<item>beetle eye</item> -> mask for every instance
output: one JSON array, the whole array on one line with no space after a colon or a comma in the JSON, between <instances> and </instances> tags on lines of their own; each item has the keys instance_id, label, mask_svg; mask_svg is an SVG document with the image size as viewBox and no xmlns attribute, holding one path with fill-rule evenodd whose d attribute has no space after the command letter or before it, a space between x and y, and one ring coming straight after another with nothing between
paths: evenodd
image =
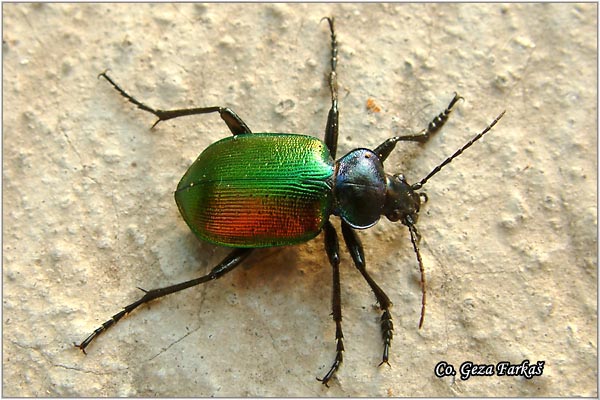
<instances>
[{"instance_id":1,"label":"beetle eye","mask_svg":"<svg viewBox=\"0 0 600 400\"><path fill-rule=\"evenodd\" d=\"M399 210L393 210L393 211L387 214L386 215L387 219L393 222L397 222L401 218L401 214Z\"/></svg>"}]
</instances>

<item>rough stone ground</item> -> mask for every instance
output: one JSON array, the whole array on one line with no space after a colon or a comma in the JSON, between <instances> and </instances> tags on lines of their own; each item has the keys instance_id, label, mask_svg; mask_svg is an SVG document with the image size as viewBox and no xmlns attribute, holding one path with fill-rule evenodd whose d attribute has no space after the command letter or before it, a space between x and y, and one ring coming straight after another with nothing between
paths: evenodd
<instances>
[{"instance_id":1,"label":"rough stone ground","mask_svg":"<svg viewBox=\"0 0 600 400\"><path fill-rule=\"evenodd\" d=\"M243 4L3 4L3 396L597 396L597 5L593 4ZM418 131L447 104L455 90L465 97L443 132L424 145L402 144L385 165L416 182L506 108L506 115L493 132L425 185L430 200L421 213L422 252L428 276L428 307L424 329L418 330L420 295L418 269L406 228L384 221L361 234L370 270L392 299L395 330L390 367L376 367L382 357L378 318L372 294L344 253L342 287L346 352L342 368L328 391L314 379L325 374L334 356L334 325L330 317L331 273L319 238L305 245L257 251L242 268L219 281L156 302L125 319L90 347L86 357L72 346L140 293L135 286L150 288L186 280L208 271L227 251L197 241L180 218L172 194L181 174L206 146L229 133L218 116L180 118L150 129L154 117L132 107L96 75L105 69L136 97L159 108L223 105L236 109L254 131L308 133L322 137L329 102L327 82L329 41L325 15L337 17L341 123L339 153L361 146L372 148L391 135ZM458 368L465 361L487 364L545 360L544 374L530 380L520 377L435 378L434 367L443 359ZM369 113L364 104L372 98L382 111Z\"/></svg>"}]
</instances>

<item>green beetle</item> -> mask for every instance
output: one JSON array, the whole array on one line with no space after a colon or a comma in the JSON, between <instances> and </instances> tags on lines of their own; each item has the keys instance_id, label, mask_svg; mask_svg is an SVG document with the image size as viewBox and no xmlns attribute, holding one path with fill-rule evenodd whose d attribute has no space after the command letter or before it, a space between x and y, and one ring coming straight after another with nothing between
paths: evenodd
<instances>
[{"instance_id":1,"label":"green beetle","mask_svg":"<svg viewBox=\"0 0 600 400\"><path fill-rule=\"evenodd\" d=\"M423 323L426 299L424 269L418 246L419 235L416 226L419 209L426 196L418 191L433 176L490 130L502 116L503 112L481 132L415 184L409 185L402 174L389 174L384 171L383 163L399 141L426 141L443 126L460 97L456 94L445 110L433 119L426 129L414 135L392 137L373 149L356 148L335 162L338 133L337 44L333 18L325 18L329 24L331 36L331 71L329 77L331 103L323 141L311 136L291 134L253 133L237 114L228 108L219 106L187 109L158 110L141 103L118 86L105 72L100 74L125 98L139 108L159 117L155 123L187 115L219 113L233 135L209 146L190 167L177 186L175 200L186 223L199 239L235 249L205 276L167 287L146 291L143 297L126 307L99 327L82 342L74 345L85 353L86 347L102 333L139 306L152 300L219 278L236 267L256 248L288 245L305 242L324 232L325 249L333 271L333 290L332 313L336 326L336 354L333 364L323 378L319 379L326 386L342 364L344 347L343 341L339 267L339 243L337 233L329 220L331 215L340 216L343 236L354 263L373 291L381 310L381 327L383 342L382 364L387 363L393 334L390 299L367 272L363 248L355 230L368 228L376 224L382 215L394 222L399 221L408 227L421 273L422 304L419 328Z\"/></svg>"}]
</instances>

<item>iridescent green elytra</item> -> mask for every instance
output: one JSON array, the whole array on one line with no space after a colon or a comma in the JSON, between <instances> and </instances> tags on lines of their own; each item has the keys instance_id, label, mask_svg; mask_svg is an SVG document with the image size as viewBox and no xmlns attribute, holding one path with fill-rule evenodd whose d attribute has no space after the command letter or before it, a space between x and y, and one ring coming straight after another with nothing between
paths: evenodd
<instances>
[{"instance_id":1,"label":"iridescent green elytra","mask_svg":"<svg viewBox=\"0 0 600 400\"><path fill-rule=\"evenodd\" d=\"M305 242L319 234L331 212L334 163L325 144L315 137L292 134L255 133L248 135L238 135L223 139L209 146L190 167L179 183L174 197L185 221L198 238L221 245L233 247L269 247Z\"/></svg>"}]
</instances>

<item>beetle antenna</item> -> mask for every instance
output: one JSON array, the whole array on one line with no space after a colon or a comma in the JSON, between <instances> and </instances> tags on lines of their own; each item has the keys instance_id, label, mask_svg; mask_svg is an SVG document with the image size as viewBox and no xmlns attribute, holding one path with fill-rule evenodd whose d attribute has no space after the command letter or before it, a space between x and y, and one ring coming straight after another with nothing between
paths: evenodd
<instances>
[{"instance_id":1,"label":"beetle antenna","mask_svg":"<svg viewBox=\"0 0 600 400\"><path fill-rule=\"evenodd\" d=\"M421 329L423 325L424 321L426 302L426 283L425 272L423 262L419 250L418 243L421 237L416 227L412 221L407 221L409 222L407 225L409 229L412 243L414 251L416 255L420 271L421 277L421 281L420 281L422 292L422 301L421 314L419 324L419 329Z\"/></svg>"},{"instance_id":2,"label":"beetle antenna","mask_svg":"<svg viewBox=\"0 0 600 400\"><path fill-rule=\"evenodd\" d=\"M436 167L424 178L417 183L411 186L413 190L421 189L424 184L433 176L439 172L442 168L448 164L454 159L460 155L461 155L463 151L467 149L471 146L484 135L493 128L495 124L502 118L506 111L504 111L499 115L480 133L474 137L451 156L449 157Z\"/></svg>"}]
</instances>

